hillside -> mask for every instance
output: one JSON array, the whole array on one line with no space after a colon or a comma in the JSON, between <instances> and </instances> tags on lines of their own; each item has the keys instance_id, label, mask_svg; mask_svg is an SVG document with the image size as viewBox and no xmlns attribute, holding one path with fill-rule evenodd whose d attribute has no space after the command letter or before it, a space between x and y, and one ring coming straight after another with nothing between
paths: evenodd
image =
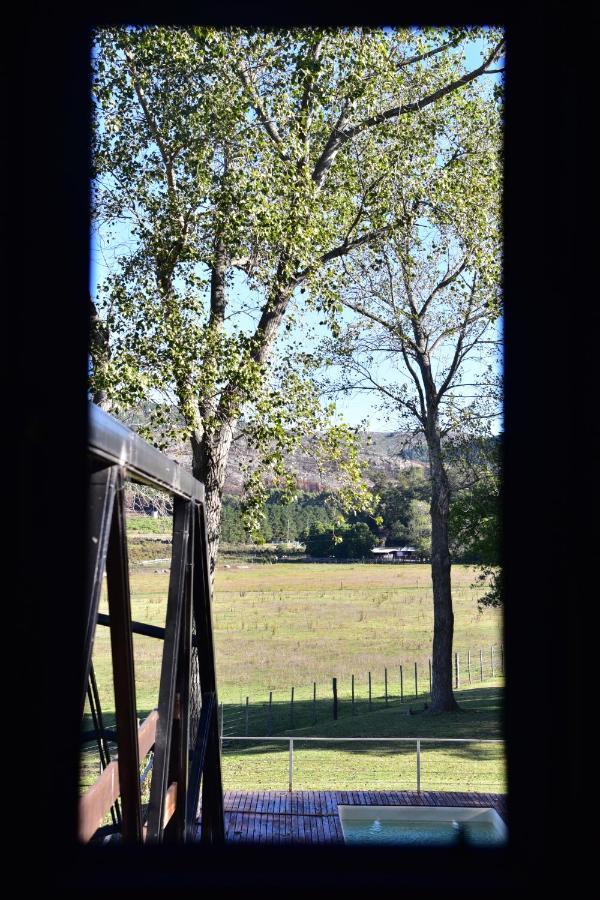
<instances>
[{"instance_id":1,"label":"hillside","mask_svg":"<svg viewBox=\"0 0 600 900\"><path fill-rule=\"evenodd\" d=\"M400 471L413 466L424 467L427 459L425 447L418 439L399 432L369 432L363 436L361 458L367 465L367 482L371 485L376 481L386 479L394 480ZM299 490L311 493L317 493L335 490L339 485L334 466L324 473L320 473L317 465L310 453L310 447L307 441L306 449L293 453L289 461L290 468L297 473ZM228 464L225 488L225 494L239 496L242 492L244 467L251 465L256 456L255 451L248 447L243 435L239 435L233 444ZM170 445L165 452L186 468L191 469L191 451L186 443ZM133 430L148 418L145 409L141 408L118 417Z\"/></svg>"}]
</instances>

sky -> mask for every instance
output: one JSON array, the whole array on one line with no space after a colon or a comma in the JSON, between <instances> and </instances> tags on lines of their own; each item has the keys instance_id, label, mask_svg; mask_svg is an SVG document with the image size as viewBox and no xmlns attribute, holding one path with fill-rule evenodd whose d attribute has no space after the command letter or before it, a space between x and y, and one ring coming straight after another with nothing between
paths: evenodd
<instances>
[{"instance_id":1,"label":"sky","mask_svg":"<svg viewBox=\"0 0 600 900\"><path fill-rule=\"evenodd\" d=\"M363 425L367 430L388 432L397 430L398 424L392 414L380 410L372 395L354 391L335 400L338 419L354 427ZM91 229L90 240L90 287L92 298L97 296L99 284L112 269L114 254L132 241L125 223L119 223L114 231L114 236L109 245L107 234ZM303 333L314 332L313 344L327 335L327 328L318 324L321 317L318 313L308 310L304 312ZM473 42L467 50L466 59L469 69L474 68L481 63L481 42ZM468 382L478 373L474 363L466 363L464 373ZM493 433L498 433L501 428L500 418L492 424ZM502 77L499 75L493 75L486 79L490 86ZM503 323L499 321L496 328L496 333L493 337L501 337Z\"/></svg>"}]
</instances>

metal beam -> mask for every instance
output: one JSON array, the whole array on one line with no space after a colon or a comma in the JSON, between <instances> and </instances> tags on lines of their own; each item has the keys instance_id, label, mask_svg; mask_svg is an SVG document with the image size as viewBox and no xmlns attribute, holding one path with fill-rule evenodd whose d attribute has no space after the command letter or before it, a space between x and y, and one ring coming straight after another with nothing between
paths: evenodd
<instances>
[{"instance_id":1,"label":"metal beam","mask_svg":"<svg viewBox=\"0 0 600 900\"><path fill-rule=\"evenodd\" d=\"M176 462L145 441L141 437L95 405L90 403L89 420L89 450L94 455L126 469L130 478L164 489L180 497L197 501L204 501L204 486Z\"/></svg>"},{"instance_id":2,"label":"metal beam","mask_svg":"<svg viewBox=\"0 0 600 900\"><path fill-rule=\"evenodd\" d=\"M129 841L142 843L142 835L137 716L132 629L124 501L124 479L122 471L118 474L106 565L108 601L111 618L111 643L118 750L119 779L122 798L123 838Z\"/></svg>"},{"instance_id":3,"label":"metal beam","mask_svg":"<svg viewBox=\"0 0 600 900\"><path fill-rule=\"evenodd\" d=\"M154 754L154 761L148 814L147 841L160 842L163 836L165 807L173 726L178 658L179 654L182 613L188 562L188 542L192 504L176 496L173 519L173 541L172 560L167 607L165 635L160 680L158 709L159 717Z\"/></svg>"},{"instance_id":4,"label":"metal beam","mask_svg":"<svg viewBox=\"0 0 600 900\"><path fill-rule=\"evenodd\" d=\"M193 599L198 648L199 668L202 694L209 693L214 696L214 707L208 719L207 728L207 751L202 776L202 823L201 840L205 843L223 842L224 838L224 822L222 776L217 712L218 706L211 600L212 592L205 511L200 505L195 508L197 535L195 545Z\"/></svg>"},{"instance_id":5,"label":"metal beam","mask_svg":"<svg viewBox=\"0 0 600 900\"><path fill-rule=\"evenodd\" d=\"M85 610L82 684L81 691L81 715L83 712L90 673L94 637L99 603L106 560L118 470L117 466L109 466L91 473L88 492L87 575L86 606Z\"/></svg>"}]
</instances>

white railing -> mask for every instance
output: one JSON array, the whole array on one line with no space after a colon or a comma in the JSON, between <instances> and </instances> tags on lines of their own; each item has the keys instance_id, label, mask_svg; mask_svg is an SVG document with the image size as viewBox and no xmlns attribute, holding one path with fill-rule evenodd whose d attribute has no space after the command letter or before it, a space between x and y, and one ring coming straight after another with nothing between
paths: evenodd
<instances>
[{"instance_id":1,"label":"white railing","mask_svg":"<svg viewBox=\"0 0 600 900\"><path fill-rule=\"evenodd\" d=\"M269 742L288 742L289 748L289 767L288 790L293 791L294 742L349 743L353 742L370 743L416 743L416 787L417 793L421 793L421 743L492 744L504 744L504 739L454 738L413 737L317 737L257 736L224 736L221 731L221 750L224 741Z\"/></svg>"}]
</instances>

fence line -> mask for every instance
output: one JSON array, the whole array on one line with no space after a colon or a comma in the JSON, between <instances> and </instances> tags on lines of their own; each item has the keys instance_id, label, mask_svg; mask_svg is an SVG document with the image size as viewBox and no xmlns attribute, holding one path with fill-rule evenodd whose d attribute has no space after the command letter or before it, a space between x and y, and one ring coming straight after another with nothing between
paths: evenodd
<instances>
[{"instance_id":1,"label":"fence line","mask_svg":"<svg viewBox=\"0 0 600 900\"><path fill-rule=\"evenodd\" d=\"M344 714L353 715L388 708L393 705L406 705L411 713L411 703L425 703L431 699L433 684L432 663L428 658L428 680L426 686L417 661L413 662L414 678L414 689L407 688L404 676L404 664L399 664L392 679L388 667L383 667L382 682L382 693L376 693L373 672L369 671L365 679L366 694L359 696L358 681L354 673L349 676L349 687L343 690L343 680L337 677L330 679L330 688L322 693L317 702L317 682L313 680L311 699L300 699L297 686L291 687L287 700L273 702L274 690L269 690L268 699L252 702L252 698L246 694L245 702L221 704L224 730L244 730L244 737L248 736L251 723L255 728L259 719L267 735L272 736L274 728L274 716L277 715L279 727L292 729L317 724L318 720L335 720ZM466 659L466 680L470 686L504 675L504 654L502 645L497 648L493 644L486 653L479 647L479 671L473 672L471 650L455 652L453 660L453 682L456 690L461 690L461 659ZM500 650L499 657L495 652L496 648ZM319 715L324 710L328 711Z\"/></svg>"}]
</instances>

